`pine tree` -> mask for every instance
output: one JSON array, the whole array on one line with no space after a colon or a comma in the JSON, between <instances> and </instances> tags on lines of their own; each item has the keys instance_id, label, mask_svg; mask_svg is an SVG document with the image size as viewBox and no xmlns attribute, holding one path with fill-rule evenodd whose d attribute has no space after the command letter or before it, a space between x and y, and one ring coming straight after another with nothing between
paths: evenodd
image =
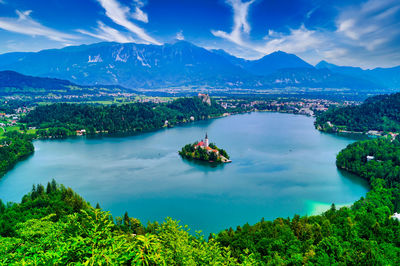
<instances>
[{"instance_id":1,"label":"pine tree","mask_svg":"<svg viewBox=\"0 0 400 266\"><path fill-rule=\"evenodd\" d=\"M54 178L53 178L51 182L51 189L53 192L57 190L57 184Z\"/></svg>"},{"instance_id":2,"label":"pine tree","mask_svg":"<svg viewBox=\"0 0 400 266\"><path fill-rule=\"evenodd\" d=\"M125 231L127 231L129 227L129 217L127 211L126 211L124 215L123 222L123 226Z\"/></svg>"},{"instance_id":3,"label":"pine tree","mask_svg":"<svg viewBox=\"0 0 400 266\"><path fill-rule=\"evenodd\" d=\"M4 212L6 208L5 204L3 203L1 199L0 200L0 214Z\"/></svg>"},{"instance_id":4,"label":"pine tree","mask_svg":"<svg viewBox=\"0 0 400 266\"><path fill-rule=\"evenodd\" d=\"M53 191L52 190L50 182L48 182L47 185L46 189L46 193L49 194Z\"/></svg>"}]
</instances>

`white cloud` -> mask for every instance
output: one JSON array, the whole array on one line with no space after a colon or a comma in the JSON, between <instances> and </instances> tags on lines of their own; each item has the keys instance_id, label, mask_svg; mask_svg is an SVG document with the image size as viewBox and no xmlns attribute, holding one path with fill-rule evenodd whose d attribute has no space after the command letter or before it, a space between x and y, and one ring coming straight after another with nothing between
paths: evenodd
<instances>
[{"instance_id":1,"label":"white cloud","mask_svg":"<svg viewBox=\"0 0 400 266\"><path fill-rule=\"evenodd\" d=\"M219 30L216 31L214 30L211 31L214 36L224 38L229 40L235 43L240 45L244 45L243 34L249 34L251 29L249 24L247 20L248 13L250 5L256 1L252 0L247 2L243 2L240 0L226 0L226 3L232 7L233 11L233 18L234 24L231 33L229 33Z\"/></svg>"},{"instance_id":2,"label":"white cloud","mask_svg":"<svg viewBox=\"0 0 400 266\"><path fill-rule=\"evenodd\" d=\"M138 6L137 8L136 6L135 11L132 15L132 18L137 19L135 20L141 21L145 23L148 23L148 18L147 14L142 11Z\"/></svg>"},{"instance_id":3,"label":"white cloud","mask_svg":"<svg viewBox=\"0 0 400 266\"><path fill-rule=\"evenodd\" d=\"M337 29L331 30L320 28L310 29L302 25L298 28L291 28L285 33L269 30L267 34L262 41L250 41L249 35L250 29L248 18L249 7L255 1L245 2L238 0L225 0L234 10L233 18L234 24L231 34L221 31L212 31L214 36L223 38L240 47L258 52L261 56L279 50L296 54L303 58L311 63L316 63L322 59L328 59L332 62L338 64L358 65L364 67L400 65L400 54L398 49L400 42L400 0L369 0L360 5L348 6L340 10L338 15L334 20ZM306 20L316 10L311 10L305 16ZM234 55L240 56L244 55L239 52Z\"/></svg>"},{"instance_id":4,"label":"white cloud","mask_svg":"<svg viewBox=\"0 0 400 266\"><path fill-rule=\"evenodd\" d=\"M146 3L142 0L133 0L135 4L135 12L130 16L136 20L146 23L148 23L148 16L142 9L145 5Z\"/></svg>"},{"instance_id":5,"label":"white cloud","mask_svg":"<svg viewBox=\"0 0 400 266\"><path fill-rule=\"evenodd\" d=\"M342 10L336 20L337 30L331 34L335 37L336 46L343 46L347 48L353 59L358 60L360 64L366 67L371 67L378 65L384 66L399 65L400 52L399 54L400 36L400 3L398 0L369 0L359 6L352 6ZM340 61L340 57L335 60ZM349 60L347 57L343 60Z\"/></svg>"},{"instance_id":6,"label":"white cloud","mask_svg":"<svg viewBox=\"0 0 400 266\"><path fill-rule=\"evenodd\" d=\"M147 34L144 29L131 22L128 18L133 16L129 8L125 6L121 6L116 0L97 0L105 10L108 17L115 23L119 25L124 27L133 33L135 33L139 38L148 43L157 44L162 44L156 40L152 37Z\"/></svg>"},{"instance_id":7,"label":"white cloud","mask_svg":"<svg viewBox=\"0 0 400 266\"><path fill-rule=\"evenodd\" d=\"M297 29L290 29L289 34L278 33L270 30L264 40L266 41L262 44L255 44L245 40L251 29L247 19L250 5L254 3L254 0L246 2L242 2L241 0L227 0L226 3L230 5L234 11L233 14L234 25L231 33L227 33L222 31L212 31L214 36L226 39L240 46L248 48L263 54L271 53L277 50L282 50L286 52L293 53L303 52L308 49L314 48L320 44L320 41L317 36L316 32L306 29L304 25Z\"/></svg>"},{"instance_id":8,"label":"white cloud","mask_svg":"<svg viewBox=\"0 0 400 266\"><path fill-rule=\"evenodd\" d=\"M180 31L177 33L175 38L178 40L184 40L185 39L183 33L182 29L181 31Z\"/></svg>"},{"instance_id":9,"label":"white cloud","mask_svg":"<svg viewBox=\"0 0 400 266\"><path fill-rule=\"evenodd\" d=\"M21 11L15 10L19 18L5 17L0 17L0 28L9 31L27 35L32 36L42 36L47 38L53 40L61 42L69 42L72 40L78 39L79 37L75 35L69 34L64 33L59 31L45 26L36 21L30 17L32 10L25 11Z\"/></svg>"},{"instance_id":10,"label":"white cloud","mask_svg":"<svg viewBox=\"0 0 400 266\"><path fill-rule=\"evenodd\" d=\"M136 41L131 37L124 34L123 34L117 30L106 25L100 21L98 21L98 28L96 29L96 33L89 32L85 30L78 29L77 31L83 34L96 38L107 41L112 41L121 43L134 42Z\"/></svg>"},{"instance_id":11,"label":"white cloud","mask_svg":"<svg viewBox=\"0 0 400 266\"><path fill-rule=\"evenodd\" d=\"M347 54L349 52L345 49L341 48L334 48L322 52L325 58L330 59L335 59L343 56Z\"/></svg>"},{"instance_id":12,"label":"white cloud","mask_svg":"<svg viewBox=\"0 0 400 266\"><path fill-rule=\"evenodd\" d=\"M254 49L260 52L265 53L269 53L273 52L277 50L282 50L289 53L299 53L304 52L309 49L314 49L320 46L321 42L322 42L321 38L316 31L306 29L304 25L297 29L290 29L289 34L277 33L278 32L269 31L268 35L264 38L267 42L261 46L254 46Z\"/></svg>"},{"instance_id":13,"label":"white cloud","mask_svg":"<svg viewBox=\"0 0 400 266\"><path fill-rule=\"evenodd\" d=\"M400 22L398 18L400 15L400 2L396 0L370 0L360 6L351 7L341 13L336 21L337 29L336 33L339 35L345 36L352 40L352 45L364 47L369 51L373 51L386 43L395 37L400 35Z\"/></svg>"},{"instance_id":14,"label":"white cloud","mask_svg":"<svg viewBox=\"0 0 400 266\"><path fill-rule=\"evenodd\" d=\"M338 23L338 32L342 32L348 37L354 40L358 40L359 38L359 33L352 30L353 27L355 23L355 20L353 19L346 19L348 20L344 20Z\"/></svg>"}]
</instances>

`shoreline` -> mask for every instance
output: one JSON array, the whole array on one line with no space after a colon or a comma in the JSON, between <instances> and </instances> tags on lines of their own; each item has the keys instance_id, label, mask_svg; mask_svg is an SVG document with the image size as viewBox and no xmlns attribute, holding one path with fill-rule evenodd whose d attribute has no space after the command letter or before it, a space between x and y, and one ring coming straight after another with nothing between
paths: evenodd
<instances>
[{"instance_id":1,"label":"shoreline","mask_svg":"<svg viewBox=\"0 0 400 266\"><path fill-rule=\"evenodd\" d=\"M150 133L176 127L184 127L193 123L201 122L205 123L214 119L223 118L228 116L237 115L241 115L255 113L273 113L293 115L300 115L308 117L313 117L302 114L295 114L286 112L268 111L264 111L258 110L256 111L243 112L235 113L231 113L228 115L222 115L201 120L194 121L190 121L183 123L179 123L171 127L164 127L156 128L151 130L129 133L120 134L122 133L111 134L98 134L92 135L74 136L70 136L63 138L37 138L32 140L34 141L38 140L43 141L49 141L56 140L61 141L70 138L99 138L106 137L111 138L120 137L124 138L125 137L137 136L135 135ZM185 158L193 162L199 162L208 163L208 162L200 160ZM314 211L312 212L305 215L313 216L321 214ZM33 153L19 161L17 163L33 155L35 151ZM354 202L345 204L347 206L352 206ZM323 206L331 204L325 203L321 203ZM330 133L326 132L316 129L323 133ZM344 205L342 204L338 204L337 207ZM224 165L227 163L222 163L219 165ZM358 178L363 178L357 175L356 175ZM8 173L8 170L4 175ZM334 133L333 135L338 135ZM344 169L344 171L349 172Z\"/></svg>"},{"instance_id":2,"label":"shoreline","mask_svg":"<svg viewBox=\"0 0 400 266\"><path fill-rule=\"evenodd\" d=\"M218 119L236 115L250 114L254 112L255 113L276 113L292 115L298 115L308 117L314 117L316 116L311 116L304 114L300 114L285 112L276 111L262 110L251 110L253 111L248 111L233 113L228 113L228 115L223 114L218 116L212 117L206 119L202 119L194 121L180 122L171 126L164 126L152 129L140 131L116 132L115 133L101 132L92 134L72 135L61 137L56 137L52 136L46 137L37 137L32 140L61 140L70 138L81 137L87 137L91 138L102 137L129 137L147 133L155 132L159 130L163 130L176 127L180 127L188 125L194 123L215 120L213 119Z\"/></svg>"}]
</instances>

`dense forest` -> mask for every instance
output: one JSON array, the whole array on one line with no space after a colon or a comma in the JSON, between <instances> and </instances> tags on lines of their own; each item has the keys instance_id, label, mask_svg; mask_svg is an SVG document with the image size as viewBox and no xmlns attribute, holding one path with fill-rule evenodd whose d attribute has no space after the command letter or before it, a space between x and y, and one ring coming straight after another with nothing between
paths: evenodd
<instances>
[{"instance_id":1,"label":"dense forest","mask_svg":"<svg viewBox=\"0 0 400 266\"><path fill-rule=\"evenodd\" d=\"M30 127L37 127L39 137L63 137L76 135L76 130L80 130L84 129L88 134L103 133L127 133L147 131L177 124L187 122L193 120L200 120L218 116L224 113L224 109L213 101L210 105L203 103L201 99L195 97L191 98L180 98L168 104L135 103L131 104L113 105L68 104L64 103L39 106L23 118L22 122L26 123Z\"/></svg>"},{"instance_id":2,"label":"dense forest","mask_svg":"<svg viewBox=\"0 0 400 266\"><path fill-rule=\"evenodd\" d=\"M207 242L201 234L191 235L186 227L180 226L178 222L168 219L161 224L156 222L144 225L137 219L130 217L127 213L122 217L112 218L108 212L102 211L98 205L94 208L69 188L57 184L53 181L44 186L40 185L34 186L31 192L23 197L21 203L0 204L0 264L59 264L78 263L89 264L190 265L218 264L223 265L328 265L333 264L360 265L400 265L400 222L390 216L399 208L399 187L398 178L392 178L398 166L393 162L392 167L386 167L385 161L396 160L399 142L379 139L350 145L338 155L337 164L362 176L366 173L371 185L371 191L351 206L338 209L334 205L326 212L320 215L288 218L278 218L273 221L261 221L254 225L245 224L234 229L230 228L219 233L210 235ZM385 164L385 175L377 170L374 175L366 172L371 161L365 161L365 154L373 154L377 159L376 163ZM386 149L390 151L388 157L384 157Z\"/></svg>"},{"instance_id":3,"label":"dense forest","mask_svg":"<svg viewBox=\"0 0 400 266\"><path fill-rule=\"evenodd\" d=\"M400 131L400 93L395 94L374 96L367 99L359 106L351 106L331 109L317 117L316 121L316 125L327 131L334 130L326 124L329 121L336 127L351 131L361 132L365 132L369 130L388 131Z\"/></svg>"},{"instance_id":4,"label":"dense forest","mask_svg":"<svg viewBox=\"0 0 400 266\"><path fill-rule=\"evenodd\" d=\"M383 138L361 141L351 144L345 149L338 154L336 163L337 167L353 173L361 177L366 179L370 182L377 178L381 178L385 180L388 187L392 188L396 191L394 201L395 212L396 211L400 213L400 142L398 138L393 140L393 139L384 136Z\"/></svg>"},{"instance_id":5,"label":"dense forest","mask_svg":"<svg viewBox=\"0 0 400 266\"><path fill-rule=\"evenodd\" d=\"M0 178L11 168L19 161L26 157L32 153L33 153L34 149L33 145L31 141L33 136L20 133L17 131L12 131L10 132L6 132L3 137L0 141Z\"/></svg>"}]
</instances>

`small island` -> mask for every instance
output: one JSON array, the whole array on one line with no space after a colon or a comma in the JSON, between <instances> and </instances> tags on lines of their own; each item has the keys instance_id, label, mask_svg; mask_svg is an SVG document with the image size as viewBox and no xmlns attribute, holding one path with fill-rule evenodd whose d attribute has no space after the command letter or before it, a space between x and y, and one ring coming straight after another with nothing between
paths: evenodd
<instances>
[{"instance_id":1,"label":"small island","mask_svg":"<svg viewBox=\"0 0 400 266\"><path fill-rule=\"evenodd\" d=\"M224 149L220 149L214 144L209 142L208 137L206 132L205 139L194 143L185 145L179 153L183 158L205 161L212 163L227 163L231 162L227 153Z\"/></svg>"}]
</instances>

